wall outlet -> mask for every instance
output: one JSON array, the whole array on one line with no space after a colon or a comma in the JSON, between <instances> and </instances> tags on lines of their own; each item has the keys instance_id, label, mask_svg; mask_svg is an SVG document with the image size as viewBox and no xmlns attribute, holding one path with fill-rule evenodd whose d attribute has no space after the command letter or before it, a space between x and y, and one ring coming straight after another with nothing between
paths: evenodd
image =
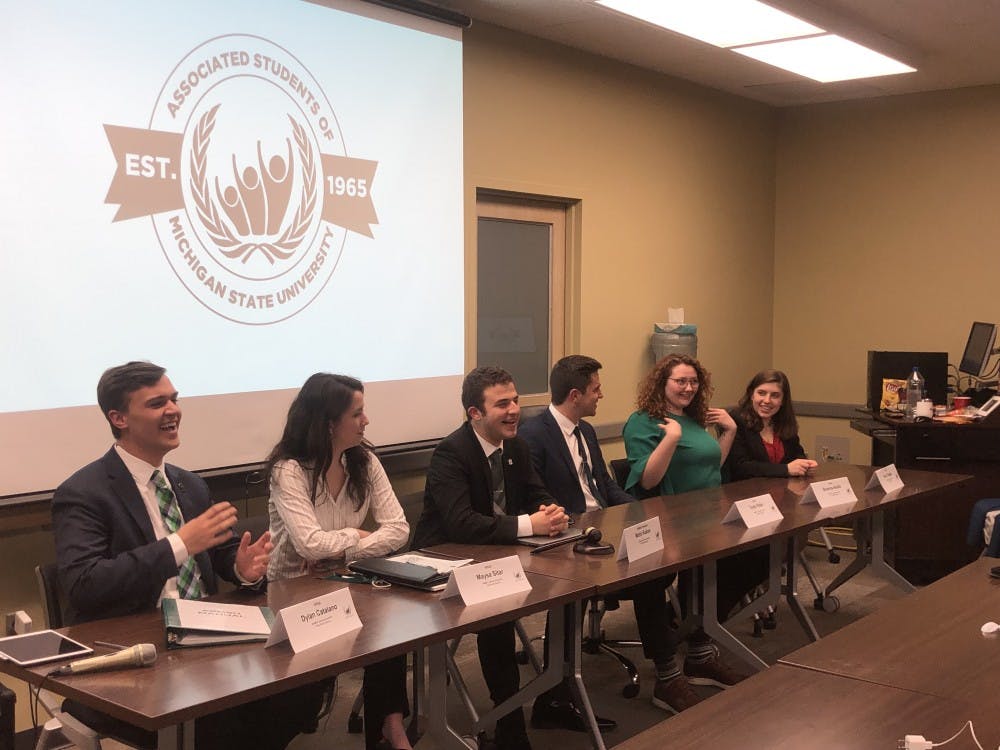
<instances>
[{"instance_id":1,"label":"wall outlet","mask_svg":"<svg viewBox=\"0 0 1000 750\"><path fill-rule=\"evenodd\" d=\"M843 437L820 435L816 437L815 446L814 459L821 463L830 462L837 462L850 463L850 438Z\"/></svg>"}]
</instances>

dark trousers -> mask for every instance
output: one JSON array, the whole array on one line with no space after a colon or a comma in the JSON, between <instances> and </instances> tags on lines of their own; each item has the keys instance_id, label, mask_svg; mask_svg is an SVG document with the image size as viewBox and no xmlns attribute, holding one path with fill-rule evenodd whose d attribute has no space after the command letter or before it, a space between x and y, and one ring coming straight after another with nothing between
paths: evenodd
<instances>
[{"instance_id":1,"label":"dark trousers","mask_svg":"<svg viewBox=\"0 0 1000 750\"><path fill-rule=\"evenodd\" d=\"M520 678L519 669L515 656L515 627L513 622L507 622L478 632L478 652L483 675L495 706L518 692ZM520 707L497 721L496 730L497 736L511 738L527 736L523 711Z\"/></svg>"},{"instance_id":2,"label":"dark trousers","mask_svg":"<svg viewBox=\"0 0 1000 750\"><path fill-rule=\"evenodd\" d=\"M365 744L366 750L375 750L382 737L382 727L386 716L395 713L401 713L405 716L409 714L406 681L407 656L403 655L365 668L363 681Z\"/></svg>"},{"instance_id":3,"label":"dark trousers","mask_svg":"<svg viewBox=\"0 0 1000 750\"><path fill-rule=\"evenodd\" d=\"M315 722L328 682L307 685L197 719L195 723L195 745L198 750L234 750L246 748L259 748L263 750L283 750L301 731L315 731ZM63 710L79 719L97 732L142 748L157 748L156 733L147 731L67 699L63 704Z\"/></svg>"}]
</instances>

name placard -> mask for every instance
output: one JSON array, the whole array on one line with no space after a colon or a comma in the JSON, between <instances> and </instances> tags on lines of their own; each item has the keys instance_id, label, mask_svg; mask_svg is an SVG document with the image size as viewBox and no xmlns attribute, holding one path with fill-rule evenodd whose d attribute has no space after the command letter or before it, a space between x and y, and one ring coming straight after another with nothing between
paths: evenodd
<instances>
[{"instance_id":1,"label":"name placard","mask_svg":"<svg viewBox=\"0 0 1000 750\"><path fill-rule=\"evenodd\" d=\"M900 489L905 485L900 477L894 464L890 464L882 468L876 469L869 481L865 487L866 490L880 487L886 494Z\"/></svg>"},{"instance_id":2,"label":"name placard","mask_svg":"<svg viewBox=\"0 0 1000 750\"><path fill-rule=\"evenodd\" d=\"M813 482L802 498L801 504L818 503L821 508L825 508L856 503L858 500L847 477Z\"/></svg>"},{"instance_id":3,"label":"name placard","mask_svg":"<svg viewBox=\"0 0 1000 750\"><path fill-rule=\"evenodd\" d=\"M782 520L783 516L770 494L764 494L747 499L736 501L722 520L722 524L742 520L748 529Z\"/></svg>"},{"instance_id":4,"label":"name placard","mask_svg":"<svg viewBox=\"0 0 1000 750\"><path fill-rule=\"evenodd\" d=\"M519 558L515 555L491 561L466 565L453 570L441 598L449 598L457 595L461 597L465 605L477 604L512 594L530 591L532 587L526 576Z\"/></svg>"},{"instance_id":5,"label":"name placard","mask_svg":"<svg viewBox=\"0 0 1000 750\"><path fill-rule=\"evenodd\" d=\"M320 597L287 607L279 611L277 619L265 646L275 645L287 639L295 653L362 628L362 623L354 605L349 589L345 587Z\"/></svg>"},{"instance_id":6,"label":"name placard","mask_svg":"<svg viewBox=\"0 0 1000 750\"><path fill-rule=\"evenodd\" d=\"M663 541L659 517L655 517L623 529L618 548L616 560L627 559L629 563L660 551L663 549Z\"/></svg>"}]
</instances>

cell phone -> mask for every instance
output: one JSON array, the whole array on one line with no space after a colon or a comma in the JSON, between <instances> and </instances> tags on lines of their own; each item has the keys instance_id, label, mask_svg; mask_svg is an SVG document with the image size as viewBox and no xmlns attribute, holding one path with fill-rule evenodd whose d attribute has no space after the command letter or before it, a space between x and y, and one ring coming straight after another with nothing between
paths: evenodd
<instances>
[{"instance_id":1,"label":"cell phone","mask_svg":"<svg viewBox=\"0 0 1000 750\"><path fill-rule=\"evenodd\" d=\"M990 569L990 576L994 578L1000 578L1000 566L995 566Z\"/></svg>"}]
</instances>

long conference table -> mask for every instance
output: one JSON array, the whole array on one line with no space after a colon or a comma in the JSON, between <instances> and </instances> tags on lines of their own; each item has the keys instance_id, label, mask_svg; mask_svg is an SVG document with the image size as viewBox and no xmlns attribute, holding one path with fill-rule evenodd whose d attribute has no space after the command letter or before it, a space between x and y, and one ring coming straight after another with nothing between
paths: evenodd
<instances>
[{"instance_id":1,"label":"long conference table","mask_svg":"<svg viewBox=\"0 0 1000 750\"><path fill-rule=\"evenodd\" d=\"M463 747L460 735L444 722L447 640L541 611L550 612L551 653L561 653L559 641L564 621L573 634L566 664L555 664L497 709L501 711L522 704L568 675L590 723L592 743L597 750L605 748L582 681L580 609L585 599L695 566L702 570L703 620L707 631L731 647L739 642L726 631L714 610L714 561L766 543L772 546L772 561L784 544L792 551L795 537L832 520L881 519L882 511L901 502L912 502L968 480L965 476L901 469L903 489L891 494L865 489L873 468L825 463L811 479L751 479L701 491L645 500L583 515L576 521L580 528L591 525L601 528L606 540L618 543L623 528L654 517L659 518L665 542L663 551L632 562L574 554L570 545L533 555L523 546L440 545L430 551L485 561L517 554L533 587L530 592L467 607L458 599L396 587L387 590L351 584L351 593L364 627L295 655L287 643L265 649L261 643L163 651L153 668L46 678L52 664L27 669L0 661L0 672L53 691L160 735L160 748L193 748L193 722L196 718L418 649L429 648L431 707L427 729L440 747ZM75 625L60 631L85 644L106 641L128 645L139 642L164 643L163 623L158 612ZM267 595L228 594L231 601L268 605L275 611L348 585L304 577L270 584ZM741 523L721 523L734 501L769 493L784 516L780 522L749 529ZM827 509L800 503L810 481L847 476L859 501ZM784 591L790 603L795 604L793 589ZM886 575L880 555L875 570Z\"/></svg>"}]
</instances>

